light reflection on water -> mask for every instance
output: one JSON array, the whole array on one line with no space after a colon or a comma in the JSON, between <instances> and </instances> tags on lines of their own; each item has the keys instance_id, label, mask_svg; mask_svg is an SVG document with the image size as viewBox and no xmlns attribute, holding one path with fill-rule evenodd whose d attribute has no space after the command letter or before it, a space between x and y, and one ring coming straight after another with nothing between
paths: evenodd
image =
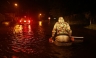
<instances>
[{"instance_id":1,"label":"light reflection on water","mask_svg":"<svg viewBox=\"0 0 96 58\"><path fill-rule=\"evenodd\" d=\"M39 21L39 26L42 26L42 21Z\"/></svg>"},{"instance_id":2,"label":"light reflection on water","mask_svg":"<svg viewBox=\"0 0 96 58\"><path fill-rule=\"evenodd\" d=\"M16 52L23 52L28 54L32 53L30 54L35 54L42 53L43 52L45 48L44 47L44 43L43 42L45 37L44 30L42 26L36 26L35 25L36 29L34 29L34 26L28 25L16 25L14 28L14 32L13 30L14 36L12 38L12 43L11 47L12 45L12 50ZM32 27L33 27L33 28L32 29Z\"/></svg>"},{"instance_id":3,"label":"light reflection on water","mask_svg":"<svg viewBox=\"0 0 96 58\"><path fill-rule=\"evenodd\" d=\"M30 26L32 25L24 26L20 25L19 28L18 27L16 31L14 31L14 37L11 39L13 39L12 44L12 49L13 51L19 53L17 52L21 52L33 55L35 54L40 55L42 55L43 58L45 56L46 58L49 57L58 58L62 57L60 58L65 57L63 58L68 57L70 58L72 55L72 51L69 51L72 49L64 48L60 48L53 45L54 46L46 46L46 42L45 44L46 40L45 35L45 31L42 25L41 26L41 22L40 25L36 26ZM17 56L12 56L15 57ZM18 30L20 31L17 31Z\"/></svg>"},{"instance_id":4,"label":"light reflection on water","mask_svg":"<svg viewBox=\"0 0 96 58\"><path fill-rule=\"evenodd\" d=\"M0 58L89 58L87 57L95 58L92 56L95 56L95 51L94 53L95 47L94 49L95 43L93 47L92 44L88 43L87 45L86 41L84 45L79 43L70 47L59 47L54 45L47 42L48 38L51 36L51 32L50 31L52 30L51 27L50 27L43 25L17 25L13 28L14 27L10 28L6 28L5 27L6 31L4 30L3 30L4 32L1 31L0 42ZM76 30L78 29L76 27L75 30L72 30L74 31L78 30L77 31L80 29ZM93 38L94 37L90 37L89 39ZM6 30L9 29L11 31ZM86 34L88 33L83 33ZM47 33L47 35L45 34ZM90 54L91 52L91 56ZM46 33L45 32L46 30ZM77 32L76 33L77 35ZM90 47L92 48L89 48Z\"/></svg>"}]
</instances>

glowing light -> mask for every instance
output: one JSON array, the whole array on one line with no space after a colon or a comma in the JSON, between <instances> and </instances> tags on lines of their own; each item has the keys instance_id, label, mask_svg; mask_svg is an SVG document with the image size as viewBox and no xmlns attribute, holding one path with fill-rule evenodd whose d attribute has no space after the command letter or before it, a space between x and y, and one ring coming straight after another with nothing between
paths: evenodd
<instances>
[{"instance_id":1,"label":"glowing light","mask_svg":"<svg viewBox=\"0 0 96 58\"><path fill-rule=\"evenodd\" d=\"M18 4L16 3L13 5L18 6Z\"/></svg>"},{"instance_id":2,"label":"glowing light","mask_svg":"<svg viewBox=\"0 0 96 58\"><path fill-rule=\"evenodd\" d=\"M23 17L26 18L26 16Z\"/></svg>"},{"instance_id":3,"label":"glowing light","mask_svg":"<svg viewBox=\"0 0 96 58\"><path fill-rule=\"evenodd\" d=\"M20 21L21 23L21 20Z\"/></svg>"},{"instance_id":4,"label":"glowing light","mask_svg":"<svg viewBox=\"0 0 96 58\"><path fill-rule=\"evenodd\" d=\"M13 55L12 58L18 58L18 57Z\"/></svg>"},{"instance_id":5,"label":"glowing light","mask_svg":"<svg viewBox=\"0 0 96 58\"><path fill-rule=\"evenodd\" d=\"M48 17L49 20L52 18Z\"/></svg>"},{"instance_id":6,"label":"glowing light","mask_svg":"<svg viewBox=\"0 0 96 58\"><path fill-rule=\"evenodd\" d=\"M31 25L28 25L29 32L31 32Z\"/></svg>"},{"instance_id":7,"label":"glowing light","mask_svg":"<svg viewBox=\"0 0 96 58\"><path fill-rule=\"evenodd\" d=\"M56 19L55 17L54 19Z\"/></svg>"},{"instance_id":8,"label":"glowing light","mask_svg":"<svg viewBox=\"0 0 96 58\"><path fill-rule=\"evenodd\" d=\"M14 33L22 33L22 28L23 30L22 25L16 25L14 28Z\"/></svg>"},{"instance_id":9,"label":"glowing light","mask_svg":"<svg viewBox=\"0 0 96 58\"><path fill-rule=\"evenodd\" d=\"M41 16L43 14L38 14Z\"/></svg>"},{"instance_id":10,"label":"glowing light","mask_svg":"<svg viewBox=\"0 0 96 58\"><path fill-rule=\"evenodd\" d=\"M39 21L39 26L42 26L42 21Z\"/></svg>"},{"instance_id":11,"label":"glowing light","mask_svg":"<svg viewBox=\"0 0 96 58\"><path fill-rule=\"evenodd\" d=\"M26 22L26 20L23 21Z\"/></svg>"},{"instance_id":12,"label":"glowing light","mask_svg":"<svg viewBox=\"0 0 96 58\"><path fill-rule=\"evenodd\" d=\"M3 22L3 24L5 24L7 26L11 23L7 22Z\"/></svg>"},{"instance_id":13,"label":"glowing light","mask_svg":"<svg viewBox=\"0 0 96 58\"><path fill-rule=\"evenodd\" d=\"M22 25L19 25L20 30L24 29L22 27Z\"/></svg>"},{"instance_id":14,"label":"glowing light","mask_svg":"<svg viewBox=\"0 0 96 58\"><path fill-rule=\"evenodd\" d=\"M30 23L30 20L27 21Z\"/></svg>"}]
</instances>

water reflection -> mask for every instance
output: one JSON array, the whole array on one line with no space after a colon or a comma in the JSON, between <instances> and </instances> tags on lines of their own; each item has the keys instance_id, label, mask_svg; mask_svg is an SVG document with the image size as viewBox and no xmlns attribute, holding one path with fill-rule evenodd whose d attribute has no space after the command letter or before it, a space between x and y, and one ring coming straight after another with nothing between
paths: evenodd
<instances>
[{"instance_id":1,"label":"water reflection","mask_svg":"<svg viewBox=\"0 0 96 58\"><path fill-rule=\"evenodd\" d=\"M22 25L16 25L13 30L15 30L12 32L17 34L18 33L22 33Z\"/></svg>"},{"instance_id":2,"label":"water reflection","mask_svg":"<svg viewBox=\"0 0 96 58\"><path fill-rule=\"evenodd\" d=\"M50 26L48 26L44 25L46 26L41 25L43 26L35 25L17 25L14 27L14 31L12 26L12 28L6 27L8 28L4 28L4 31L1 27L0 32L1 30L0 37L0 58L94 58L94 57L96 58L95 55L95 46L94 48L95 44L94 41L92 41L95 39L94 35L93 35L87 32L88 31L90 31L92 33L90 30L88 30L87 31L83 33L87 35L84 35L86 36L85 40L89 39L87 40L89 41L85 41L85 42L81 44L82 43L74 43L74 45L70 47L58 47L47 42L49 37L51 36L51 30L53 29L51 29L53 25L53 23L51 23ZM74 28L74 30L72 31L76 31L80 30L84 31L87 29L82 28L84 29L79 28L78 30L78 28ZM43 28L46 28L47 35L45 33L45 29ZM79 32L81 34L78 34L78 35L83 34ZM89 36L88 36L89 34L91 35ZM46 35L46 39L45 36L45 34ZM91 40L92 38L93 40ZM75 32L77 34L78 32L77 33Z\"/></svg>"},{"instance_id":3,"label":"water reflection","mask_svg":"<svg viewBox=\"0 0 96 58\"><path fill-rule=\"evenodd\" d=\"M12 58L20 58L18 57L13 55Z\"/></svg>"},{"instance_id":4,"label":"water reflection","mask_svg":"<svg viewBox=\"0 0 96 58\"><path fill-rule=\"evenodd\" d=\"M39 21L39 26L42 26L42 21Z\"/></svg>"},{"instance_id":5,"label":"water reflection","mask_svg":"<svg viewBox=\"0 0 96 58\"><path fill-rule=\"evenodd\" d=\"M44 46L45 46L44 42L45 38L44 40L45 36L44 29L41 25L39 26L40 25L36 26L35 27L36 27L34 30L34 27L35 26L27 25L23 26L25 25L16 25L14 28L14 32L13 30L14 36L12 38L12 46L11 46L13 51L16 52L23 52L28 54L32 53L30 54L38 54L39 52L39 54L44 52L44 48L45 50ZM33 27L33 28L32 29L32 27Z\"/></svg>"},{"instance_id":6,"label":"water reflection","mask_svg":"<svg viewBox=\"0 0 96 58\"><path fill-rule=\"evenodd\" d=\"M50 56L50 58L72 58L72 57L74 53L72 50L72 47L66 47L68 46L64 47L60 47L52 45L50 45L49 50L50 48L50 52L48 53Z\"/></svg>"},{"instance_id":7,"label":"water reflection","mask_svg":"<svg viewBox=\"0 0 96 58\"><path fill-rule=\"evenodd\" d=\"M20 51L28 53L32 53L34 50L30 48L29 44L30 45L31 45L31 41L33 38L33 32L31 32L31 25L25 26L20 25L16 25L14 28L14 32L13 30L14 34L14 35L12 43L12 50L16 52L20 52ZM31 36L30 37L30 35L31 35Z\"/></svg>"},{"instance_id":8,"label":"water reflection","mask_svg":"<svg viewBox=\"0 0 96 58\"><path fill-rule=\"evenodd\" d=\"M37 34L38 38L44 39L43 38L45 37L44 28L43 30L42 26L39 26L37 31L38 35Z\"/></svg>"}]
</instances>

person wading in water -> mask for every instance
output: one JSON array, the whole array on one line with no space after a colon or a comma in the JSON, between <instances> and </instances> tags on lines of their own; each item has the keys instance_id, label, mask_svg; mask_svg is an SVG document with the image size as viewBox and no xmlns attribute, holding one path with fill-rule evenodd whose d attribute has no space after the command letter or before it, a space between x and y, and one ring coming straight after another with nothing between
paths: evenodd
<instances>
[{"instance_id":1,"label":"person wading in water","mask_svg":"<svg viewBox=\"0 0 96 58\"><path fill-rule=\"evenodd\" d=\"M71 37L72 33L72 31L68 23L64 21L64 18L63 17L59 17L58 20L58 22L56 22L53 28L52 33L52 37L50 38L52 38L51 42L54 42L56 38L54 37L61 35L68 35L66 36Z\"/></svg>"}]
</instances>

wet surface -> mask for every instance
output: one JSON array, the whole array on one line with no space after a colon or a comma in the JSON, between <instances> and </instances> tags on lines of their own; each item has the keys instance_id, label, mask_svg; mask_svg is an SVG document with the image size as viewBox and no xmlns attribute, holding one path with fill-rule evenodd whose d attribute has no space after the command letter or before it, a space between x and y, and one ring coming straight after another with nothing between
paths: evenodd
<instances>
[{"instance_id":1,"label":"wet surface","mask_svg":"<svg viewBox=\"0 0 96 58\"><path fill-rule=\"evenodd\" d=\"M75 26L71 26L73 31L73 35L76 36L82 36L84 37L83 42L74 42L72 46L67 46L59 47L55 45L48 42L48 40L51 36L51 32L53 27L53 24L45 25L44 25L40 23L38 26L38 24L30 25L16 25L13 27L3 27L1 28L0 26L0 58L91 58L96 57L95 54L96 56L95 52L96 46L95 48L96 42L95 36L96 32L95 34L96 31L92 30L90 30L83 28Z\"/></svg>"}]
</instances>

